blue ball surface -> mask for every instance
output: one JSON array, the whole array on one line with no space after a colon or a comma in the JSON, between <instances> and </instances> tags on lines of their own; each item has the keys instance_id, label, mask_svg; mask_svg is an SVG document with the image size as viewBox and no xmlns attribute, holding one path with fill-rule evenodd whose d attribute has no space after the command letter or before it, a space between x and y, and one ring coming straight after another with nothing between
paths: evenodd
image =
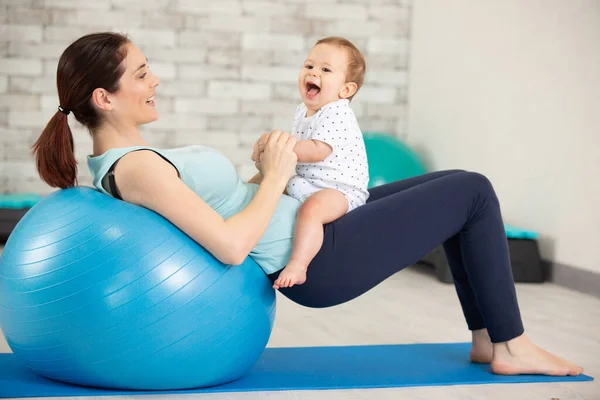
<instances>
[{"instance_id":1,"label":"blue ball surface","mask_svg":"<svg viewBox=\"0 0 600 400\"><path fill-rule=\"evenodd\" d=\"M38 202L21 220L11 235L0 258L0 326L12 351L30 370L52 379L79 385L119 389L150 390L180 389L215 385L234 380L249 370L262 354L270 336L275 316L275 293L266 275L250 257L240 266L224 265L203 248L161 216L147 209L111 198L90 187L76 187L55 192Z\"/></svg>"}]
</instances>

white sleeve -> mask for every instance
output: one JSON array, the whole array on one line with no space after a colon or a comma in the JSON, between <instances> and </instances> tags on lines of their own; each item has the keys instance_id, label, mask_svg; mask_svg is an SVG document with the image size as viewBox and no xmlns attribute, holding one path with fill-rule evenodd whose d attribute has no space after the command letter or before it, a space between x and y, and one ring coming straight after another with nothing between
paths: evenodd
<instances>
[{"instance_id":1,"label":"white sleeve","mask_svg":"<svg viewBox=\"0 0 600 400\"><path fill-rule=\"evenodd\" d=\"M342 104L334 103L325 107L316 122L314 131L310 139L322 141L330 145L333 149L349 141L349 134L352 130L353 113L351 109Z\"/></svg>"}]
</instances>

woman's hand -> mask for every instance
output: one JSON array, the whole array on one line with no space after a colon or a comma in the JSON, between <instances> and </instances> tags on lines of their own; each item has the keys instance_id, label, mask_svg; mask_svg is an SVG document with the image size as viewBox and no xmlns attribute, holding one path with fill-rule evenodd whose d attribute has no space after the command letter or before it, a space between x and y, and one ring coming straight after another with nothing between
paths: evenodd
<instances>
[{"instance_id":1,"label":"woman's hand","mask_svg":"<svg viewBox=\"0 0 600 400\"><path fill-rule=\"evenodd\" d=\"M257 151L263 148L255 161L260 165L256 166L266 179L281 179L286 183L295 174L297 159L297 154L293 151L297 141L296 138L288 133L276 130L268 134L262 135L255 145ZM266 139L264 145L259 143L264 136Z\"/></svg>"}]
</instances>

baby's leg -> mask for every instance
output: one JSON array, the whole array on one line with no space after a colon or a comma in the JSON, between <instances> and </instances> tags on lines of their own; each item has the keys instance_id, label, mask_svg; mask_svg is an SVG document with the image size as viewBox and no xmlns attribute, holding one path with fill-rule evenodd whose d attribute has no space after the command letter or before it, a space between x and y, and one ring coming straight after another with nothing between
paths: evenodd
<instances>
[{"instance_id":1,"label":"baby's leg","mask_svg":"<svg viewBox=\"0 0 600 400\"><path fill-rule=\"evenodd\" d=\"M348 201L342 193L333 189L323 189L311 195L302 205L298 212L296 222L292 252L288 263L272 286L276 289L304 283L306 279L306 271L309 264L320 249L323 239L323 225L331 222L346 214L348 207Z\"/></svg>"}]
</instances>

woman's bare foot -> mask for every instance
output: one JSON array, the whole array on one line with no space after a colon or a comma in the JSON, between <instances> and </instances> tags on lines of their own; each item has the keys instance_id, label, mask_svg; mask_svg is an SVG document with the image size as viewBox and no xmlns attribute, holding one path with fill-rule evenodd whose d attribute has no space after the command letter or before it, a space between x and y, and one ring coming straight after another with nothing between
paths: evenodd
<instances>
[{"instance_id":1,"label":"woman's bare foot","mask_svg":"<svg viewBox=\"0 0 600 400\"><path fill-rule=\"evenodd\" d=\"M493 346L487 330L486 328L478 330L472 331L472 345L470 353L470 360L475 363L491 363L493 356Z\"/></svg>"},{"instance_id":2,"label":"woman's bare foot","mask_svg":"<svg viewBox=\"0 0 600 400\"><path fill-rule=\"evenodd\" d=\"M291 262L283 269L278 278L274 283L272 288L276 289L287 287L291 287L295 284L303 284L306 280L306 275L307 267L299 263Z\"/></svg>"},{"instance_id":3,"label":"woman's bare foot","mask_svg":"<svg viewBox=\"0 0 600 400\"><path fill-rule=\"evenodd\" d=\"M582 368L542 349L531 342L525 334L520 336L507 342L493 344L494 352L491 367L492 372L496 374L507 375L530 374L537 374L557 376L578 375L584 372Z\"/></svg>"}]
</instances>

